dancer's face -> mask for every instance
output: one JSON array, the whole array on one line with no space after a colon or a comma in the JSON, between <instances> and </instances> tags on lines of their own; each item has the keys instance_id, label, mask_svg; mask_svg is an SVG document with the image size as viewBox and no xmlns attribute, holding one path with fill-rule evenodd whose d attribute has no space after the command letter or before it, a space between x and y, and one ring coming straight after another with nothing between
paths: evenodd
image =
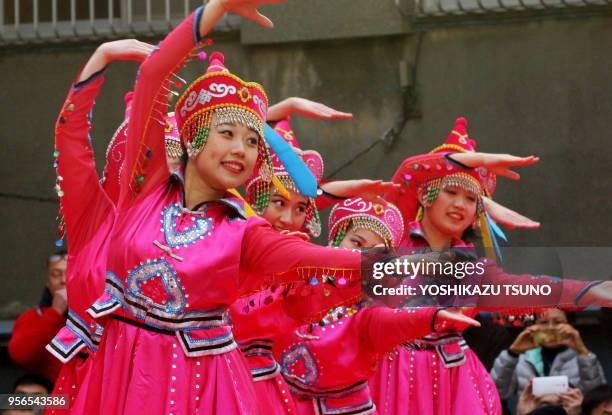
<instances>
[{"instance_id":1,"label":"dancer's face","mask_svg":"<svg viewBox=\"0 0 612 415\"><path fill-rule=\"evenodd\" d=\"M441 190L438 196L431 206L425 208L424 214L427 216L427 220L442 233L457 239L461 238L465 230L473 223L476 214L478 197L476 195L459 187L447 187Z\"/></svg>"},{"instance_id":2,"label":"dancer's face","mask_svg":"<svg viewBox=\"0 0 612 415\"><path fill-rule=\"evenodd\" d=\"M308 206L308 199L304 196L292 190L288 190L292 199L289 200L279 194L275 187L273 189L268 207L263 211L263 218L267 220L276 230L280 231L285 230L293 232L302 230L306 219L306 210Z\"/></svg>"},{"instance_id":3,"label":"dancer's face","mask_svg":"<svg viewBox=\"0 0 612 415\"><path fill-rule=\"evenodd\" d=\"M62 257L56 260L50 261L48 266L47 273L47 287L52 295L58 290L66 287L66 280L67 262L66 257Z\"/></svg>"},{"instance_id":4,"label":"dancer's face","mask_svg":"<svg viewBox=\"0 0 612 415\"><path fill-rule=\"evenodd\" d=\"M350 249L367 249L379 245L384 244L384 240L377 234L369 229L357 228L351 226L346 235L339 245L341 248Z\"/></svg>"},{"instance_id":5,"label":"dancer's face","mask_svg":"<svg viewBox=\"0 0 612 415\"><path fill-rule=\"evenodd\" d=\"M251 174L256 163L258 155L258 146L260 138L256 132L241 124L227 123L216 125L213 117L207 141L203 149L195 159L197 174L212 188L216 190L224 190L237 187L244 183Z\"/></svg>"}]
</instances>

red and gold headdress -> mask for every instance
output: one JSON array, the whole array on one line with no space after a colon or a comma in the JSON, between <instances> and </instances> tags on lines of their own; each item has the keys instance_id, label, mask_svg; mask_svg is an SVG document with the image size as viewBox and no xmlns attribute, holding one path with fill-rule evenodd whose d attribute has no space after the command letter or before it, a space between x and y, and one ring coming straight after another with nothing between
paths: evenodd
<instances>
[{"instance_id":1,"label":"red and gold headdress","mask_svg":"<svg viewBox=\"0 0 612 415\"><path fill-rule=\"evenodd\" d=\"M313 150L308 150L302 151L291 127L289 117L276 123L274 129L287 143L291 145L300 156L315 178L318 184L323 176L324 165L321 155L317 152ZM261 214L267 207L269 203L271 190L273 185L270 181L266 181L258 171L254 171L252 175L246 182L246 197L248 202L252 205L255 210ZM283 187L298 193L300 192L285 168L274 152L270 152L274 177L279 180ZM306 228L312 237L318 237L321 231L321 227L319 215L314 199L310 198L306 212Z\"/></svg>"},{"instance_id":2,"label":"red and gold headdress","mask_svg":"<svg viewBox=\"0 0 612 415\"><path fill-rule=\"evenodd\" d=\"M227 123L239 123L257 132L260 137L260 155L256 167L267 180L271 180L271 168L268 148L264 139L264 124L267 116L268 100L266 93L259 84L252 82L246 82L229 72L224 63L224 56L219 52L213 52L210 57L210 64L205 75L195 80L184 92L177 102L175 109L176 124L184 147L190 157L195 157L204 147L207 141L211 119L214 114L216 124Z\"/></svg>"},{"instance_id":3,"label":"red and gold headdress","mask_svg":"<svg viewBox=\"0 0 612 415\"><path fill-rule=\"evenodd\" d=\"M401 241L404 230L404 224L401 213L397 207L390 203L384 205L380 203L373 203L360 198L349 198L338 204L332 209L329 219L329 234L328 238L329 242L332 246L339 246L346 234L350 226L368 229L375 233L383 239L387 247L397 247Z\"/></svg>"},{"instance_id":4,"label":"red and gold headdress","mask_svg":"<svg viewBox=\"0 0 612 415\"><path fill-rule=\"evenodd\" d=\"M442 189L450 186L463 188L479 196L492 196L496 185L496 176L485 168L465 169L458 168L440 158L440 155L475 151L476 141L470 138L466 130L467 120L462 117L456 120L454 128L448 136L444 143L429 153L410 157L404 161L394 175L392 181L405 185L405 190L400 196L387 195L389 200L393 201L401 211L405 222L408 223L420 217L422 210L421 201L426 206L434 202ZM482 204L479 199L478 208L478 213L481 225L484 219L482 213ZM488 232L484 228L482 232Z\"/></svg>"}]
</instances>

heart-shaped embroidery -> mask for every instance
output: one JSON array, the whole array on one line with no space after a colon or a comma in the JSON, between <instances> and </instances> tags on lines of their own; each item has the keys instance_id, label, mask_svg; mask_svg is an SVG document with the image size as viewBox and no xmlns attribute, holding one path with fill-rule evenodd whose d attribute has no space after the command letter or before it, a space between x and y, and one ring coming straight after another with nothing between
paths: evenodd
<instances>
[{"instance_id":1,"label":"heart-shaped embroidery","mask_svg":"<svg viewBox=\"0 0 612 415\"><path fill-rule=\"evenodd\" d=\"M168 313L178 313L183 309L186 303L184 291L177 276L165 259L158 259L141 265L129 273L127 282L129 293L139 300L153 307ZM157 293L153 297L150 292L151 290L146 291L148 295L143 294L143 289L148 284L155 284Z\"/></svg>"},{"instance_id":2,"label":"heart-shaped embroidery","mask_svg":"<svg viewBox=\"0 0 612 415\"><path fill-rule=\"evenodd\" d=\"M301 344L291 348L290 350L283 354L281 362L284 376L291 378L305 385L312 385L319 379L319 369L317 365L316 360L306 345Z\"/></svg>"},{"instance_id":3,"label":"heart-shaped embroidery","mask_svg":"<svg viewBox=\"0 0 612 415\"><path fill-rule=\"evenodd\" d=\"M211 220L204 216L192 216L192 218L194 225L182 231L177 231L176 226L176 219L182 215L181 209L178 204L172 204L162 211L162 230L164 233L165 239L168 245L173 248L181 246L185 247L195 242L199 239L203 239L204 236L210 233L212 226Z\"/></svg>"}]
</instances>

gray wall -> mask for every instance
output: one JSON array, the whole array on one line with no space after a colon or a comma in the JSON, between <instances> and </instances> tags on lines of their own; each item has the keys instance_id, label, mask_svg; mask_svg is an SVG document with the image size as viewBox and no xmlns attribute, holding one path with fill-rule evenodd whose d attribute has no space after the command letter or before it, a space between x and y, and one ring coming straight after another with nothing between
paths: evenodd
<instances>
[{"instance_id":1,"label":"gray wall","mask_svg":"<svg viewBox=\"0 0 612 415\"><path fill-rule=\"evenodd\" d=\"M237 74L264 84L273 102L288 96L304 96L355 114L355 120L330 122L296 117L293 125L304 148L317 148L324 156L329 174L379 138L401 115L401 93L397 66L402 59L414 62L421 117L409 120L400 138L390 150L380 144L335 175L339 178L364 177L388 179L403 157L432 149L446 137L456 117L467 116L469 131L483 151L541 155L541 165L523 171L523 180L519 185L500 178L496 198L543 223L539 232L515 231L510 235L514 244L548 245L607 246L612 238L610 203L612 153L608 151L612 116L612 19L600 17L436 27L423 32L409 31L409 24L398 15L388 18L389 8L355 8L344 13L341 24L330 28L330 22L306 16L294 27L297 34L291 35L291 19L280 17L278 39L249 27L216 40L216 47L226 54L226 64ZM0 116L0 160L3 240L4 288L0 294L0 305L6 316L22 306L36 304L44 279L44 264L47 253L54 250L56 205L52 189L55 175L52 166L53 123L73 77L94 49L94 44L68 44L0 49L2 109ZM106 84L96 106L93 131L96 150L102 156L107 141L122 118L122 94L132 86L136 65L118 62L108 69ZM184 72L191 80L205 65L194 62ZM354 13L361 25L347 25ZM375 15L371 20L362 20L365 12ZM310 33L305 29L306 21L313 25ZM375 19L378 9L383 18Z\"/></svg>"}]
</instances>

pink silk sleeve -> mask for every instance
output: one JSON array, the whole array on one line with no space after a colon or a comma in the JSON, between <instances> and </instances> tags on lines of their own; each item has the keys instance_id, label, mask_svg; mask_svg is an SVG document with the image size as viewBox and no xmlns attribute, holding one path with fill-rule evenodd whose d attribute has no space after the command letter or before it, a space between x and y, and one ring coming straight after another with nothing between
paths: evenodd
<instances>
[{"instance_id":1,"label":"pink silk sleeve","mask_svg":"<svg viewBox=\"0 0 612 415\"><path fill-rule=\"evenodd\" d=\"M575 307L579 297L587 291L590 287L599 283L598 281L584 281L572 279L560 279L542 275L538 276L526 274L508 274L501 267L492 264L487 266L481 284L486 285L502 285L502 296L480 296L478 300L478 307L485 310L503 312L510 310L514 313L527 312L533 312L543 308L558 307ZM504 285L521 286L527 288L533 287L533 291L528 295L505 295ZM546 286L550 286L550 295L547 290L542 290Z\"/></svg>"},{"instance_id":2,"label":"pink silk sleeve","mask_svg":"<svg viewBox=\"0 0 612 415\"><path fill-rule=\"evenodd\" d=\"M342 285L342 298L357 298L360 294L360 278L361 272L360 253L341 249L321 247L296 237L282 235L272 228L270 224L262 220L256 220L247 227L243 240L240 276L240 283L242 295L263 290L271 286L291 283L308 282L317 279L316 287L322 284L322 278L332 277L336 285ZM342 278L344 284L339 283Z\"/></svg>"},{"instance_id":3,"label":"pink silk sleeve","mask_svg":"<svg viewBox=\"0 0 612 415\"><path fill-rule=\"evenodd\" d=\"M125 165L121 180L121 189L119 205L121 211L130 207L139 196L143 195L168 180L169 174L166 160L164 138L165 120L168 110L168 97L173 74L181 68L195 46L198 39L196 16L201 16L201 7L178 26L161 42L156 50L141 64L135 86L129 123Z\"/></svg>"},{"instance_id":4,"label":"pink silk sleeve","mask_svg":"<svg viewBox=\"0 0 612 415\"><path fill-rule=\"evenodd\" d=\"M95 165L93 150L88 138L91 125L89 115L105 78L98 74L84 82L73 86L70 90L58 118L55 129L55 141L56 149L59 153L57 157L58 178L61 189L60 201L65 222L71 255L77 255L82 248L93 238L99 225L108 218L113 209L113 205L106 196L99 181Z\"/></svg>"},{"instance_id":5,"label":"pink silk sleeve","mask_svg":"<svg viewBox=\"0 0 612 415\"><path fill-rule=\"evenodd\" d=\"M358 315L360 327L360 340L366 349L376 353L386 353L390 351L395 347L403 342L422 337L432 332L432 323L436 309L433 307L425 307L405 309L395 309L384 307L367 307L360 311Z\"/></svg>"}]
</instances>

